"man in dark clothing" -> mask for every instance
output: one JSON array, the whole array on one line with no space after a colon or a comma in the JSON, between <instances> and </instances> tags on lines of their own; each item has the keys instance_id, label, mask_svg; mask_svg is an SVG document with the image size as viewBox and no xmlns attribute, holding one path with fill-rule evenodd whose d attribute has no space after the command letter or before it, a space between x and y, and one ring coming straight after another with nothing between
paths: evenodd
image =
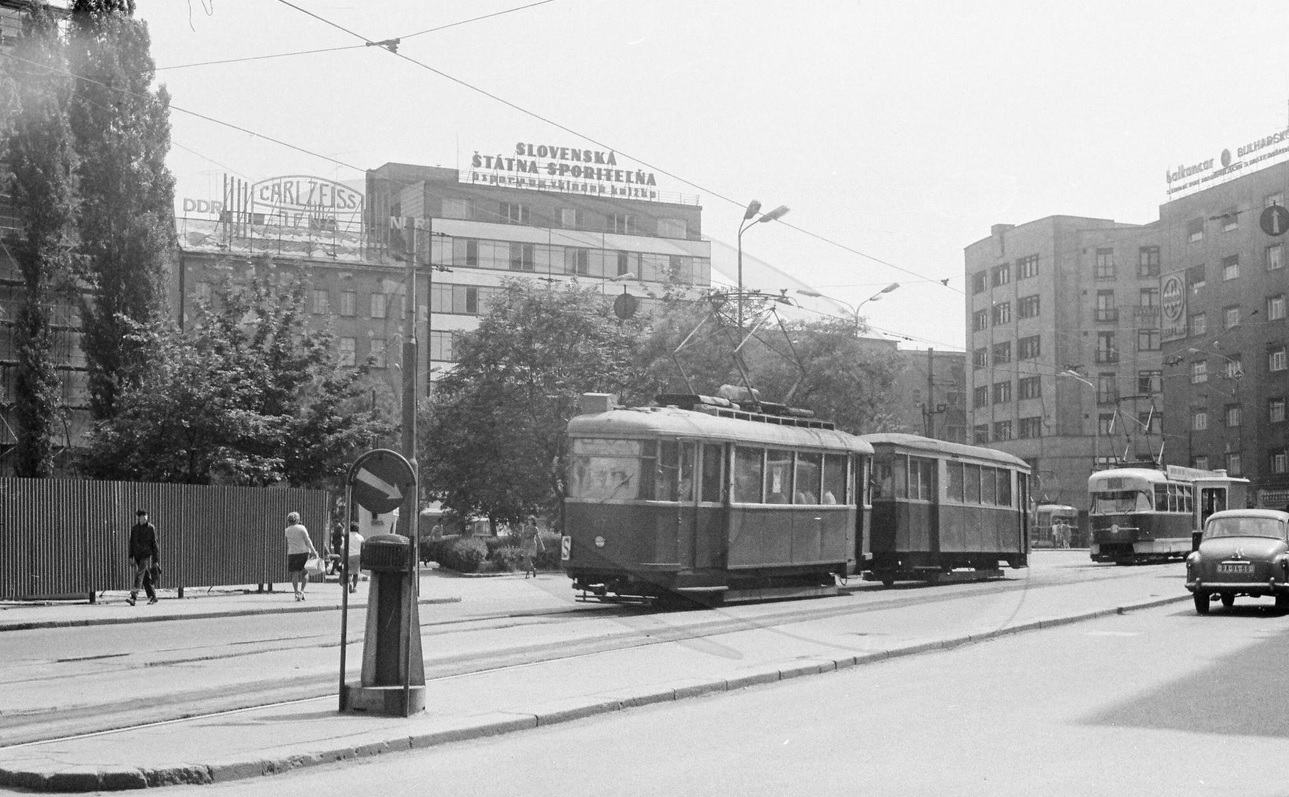
<instances>
[{"instance_id":1,"label":"man in dark clothing","mask_svg":"<svg viewBox=\"0 0 1289 797\"><path fill-rule=\"evenodd\" d=\"M135 566L136 570L133 588L127 601L131 606L135 605L138 591L141 583L148 598L148 605L157 603L157 598L153 583L152 569L154 565L160 567L159 552L155 527L149 522L147 510L139 509L136 513L137 522L131 528L129 542L129 556Z\"/></svg>"}]
</instances>

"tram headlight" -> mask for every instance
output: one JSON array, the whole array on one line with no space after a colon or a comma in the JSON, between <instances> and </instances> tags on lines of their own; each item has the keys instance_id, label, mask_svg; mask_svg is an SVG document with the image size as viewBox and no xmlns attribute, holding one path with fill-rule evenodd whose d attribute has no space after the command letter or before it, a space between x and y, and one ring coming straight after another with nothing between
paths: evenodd
<instances>
[{"instance_id":1,"label":"tram headlight","mask_svg":"<svg viewBox=\"0 0 1289 797\"><path fill-rule=\"evenodd\" d=\"M594 539L594 544L597 548L601 548L605 547L606 541L604 537L598 534Z\"/></svg>"}]
</instances>

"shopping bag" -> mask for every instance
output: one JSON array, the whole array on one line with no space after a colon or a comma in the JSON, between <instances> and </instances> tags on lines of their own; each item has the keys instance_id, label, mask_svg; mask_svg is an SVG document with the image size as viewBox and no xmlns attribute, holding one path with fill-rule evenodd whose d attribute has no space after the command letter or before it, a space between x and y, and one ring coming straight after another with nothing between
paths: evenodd
<instances>
[{"instance_id":1,"label":"shopping bag","mask_svg":"<svg viewBox=\"0 0 1289 797\"><path fill-rule=\"evenodd\" d=\"M318 575L322 573L324 567L320 558L316 556L310 556L305 565L305 572L310 575Z\"/></svg>"}]
</instances>

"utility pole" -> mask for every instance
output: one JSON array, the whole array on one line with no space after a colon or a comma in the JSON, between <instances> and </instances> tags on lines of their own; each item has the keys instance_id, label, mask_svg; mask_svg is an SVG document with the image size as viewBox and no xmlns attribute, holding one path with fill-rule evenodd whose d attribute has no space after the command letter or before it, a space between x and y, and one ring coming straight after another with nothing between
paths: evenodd
<instances>
[{"instance_id":1,"label":"utility pole","mask_svg":"<svg viewBox=\"0 0 1289 797\"><path fill-rule=\"evenodd\" d=\"M927 369L926 398L923 410L924 414L925 436L929 438L933 438L933 409L934 405L933 396L933 370L934 366L933 353L933 349L929 347L927 351Z\"/></svg>"}]
</instances>

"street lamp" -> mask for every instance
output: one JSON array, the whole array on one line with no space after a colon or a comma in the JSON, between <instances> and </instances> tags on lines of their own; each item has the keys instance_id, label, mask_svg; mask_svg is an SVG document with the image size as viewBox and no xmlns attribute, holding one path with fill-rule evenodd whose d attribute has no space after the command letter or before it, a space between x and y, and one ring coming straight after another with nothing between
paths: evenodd
<instances>
[{"instance_id":1,"label":"street lamp","mask_svg":"<svg viewBox=\"0 0 1289 797\"><path fill-rule=\"evenodd\" d=\"M858 337L860 326L859 321L861 308L866 304L880 299L882 295L893 291L900 287L900 283L892 282L870 297L862 301L857 306L830 296L825 296L811 289L797 289L796 293L815 298L825 298L841 306L852 314L854 328Z\"/></svg>"},{"instance_id":2,"label":"street lamp","mask_svg":"<svg viewBox=\"0 0 1289 797\"><path fill-rule=\"evenodd\" d=\"M1096 385L1072 368L1068 368L1058 373L1059 376L1065 376L1073 379L1091 388L1093 392L1094 403L1093 407L1094 423L1094 438L1092 462L1092 472L1097 471L1097 457L1099 448L1100 424L1100 417L1096 410L1096 399L1097 389Z\"/></svg>"},{"instance_id":3,"label":"street lamp","mask_svg":"<svg viewBox=\"0 0 1289 797\"><path fill-rule=\"evenodd\" d=\"M747 206L737 234L737 322L741 334L743 327L743 272L741 238L744 232L755 223L764 223L779 219L790 210L787 206L781 205L769 212L756 217L761 207L760 200L752 200Z\"/></svg>"},{"instance_id":4,"label":"street lamp","mask_svg":"<svg viewBox=\"0 0 1289 797\"><path fill-rule=\"evenodd\" d=\"M859 326L859 310L866 304L873 301L879 300L883 294L889 293L900 287L900 283L896 282L892 282L883 288L878 292L872 296L860 302L854 309L855 324L857 331Z\"/></svg>"}]
</instances>

